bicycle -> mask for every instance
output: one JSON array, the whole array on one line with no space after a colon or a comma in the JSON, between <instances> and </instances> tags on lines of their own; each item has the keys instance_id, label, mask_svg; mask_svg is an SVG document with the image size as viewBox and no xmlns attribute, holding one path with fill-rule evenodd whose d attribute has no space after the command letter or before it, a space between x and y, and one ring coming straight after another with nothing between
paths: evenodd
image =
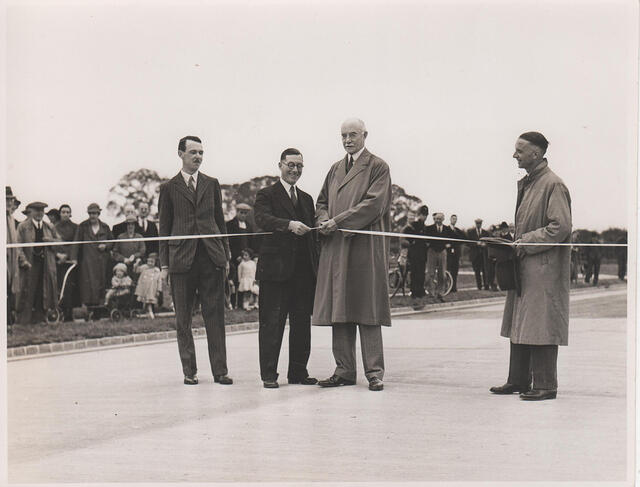
<instances>
[{"instance_id":1,"label":"bicycle","mask_svg":"<svg viewBox=\"0 0 640 487\"><path fill-rule=\"evenodd\" d=\"M399 256L396 263L396 266L389 270L389 282L390 298L395 297L398 291L402 291L402 296L405 296L410 289L410 279L411 277L405 260L404 264L401 260L401 256ZM444 288L441 295L445 296L449 294L453 287L453 279L451 274L447 269L444 273ZM425 277L425 291L427 295L431 295L428 288L428 282Z\"/></svg>"}]
</instances>

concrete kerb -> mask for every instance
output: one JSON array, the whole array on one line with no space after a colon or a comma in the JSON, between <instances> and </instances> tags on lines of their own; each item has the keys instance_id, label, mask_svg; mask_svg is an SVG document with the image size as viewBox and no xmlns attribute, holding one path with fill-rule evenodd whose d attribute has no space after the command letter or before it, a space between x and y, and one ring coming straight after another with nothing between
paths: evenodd
<instances>
[{"instance_id":1,"label":"concrete kerb","mask_svg":"<svg viewBox=\"0 0 640 487\"><path fill-rule=\"evenodd\" d=\"M172 341L176 339L176 330L165 331L89 339L75 341L13 347L7 349L7 361L19 360L71 353L79 353L93 351L97 349L110 349ZM429 304L422 307L407 307L393 308L390 316L395 317L439 311L450 309L454 310L475 307L482 305L490 306L504 301L505 295L493 298L478 298L469 300ZM258 330L259 322L250 322L227 325L226 330L227 335L254 332ZM603 292L598 288L582 288L571 291L571 295L589 294L595 292ZM204 327L193 328L194 339L206 338L206 331ZM615 284L609 287L617 287Z\"/></svg>"}]
</instances>

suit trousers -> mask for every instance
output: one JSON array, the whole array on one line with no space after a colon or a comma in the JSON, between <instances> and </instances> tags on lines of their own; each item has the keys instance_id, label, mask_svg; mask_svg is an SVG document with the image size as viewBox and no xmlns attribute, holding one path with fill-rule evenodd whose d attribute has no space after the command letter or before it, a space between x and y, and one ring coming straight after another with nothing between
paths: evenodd
<instances>
[{"instance_id":1,"label":"suit trousers","mask_svg":"<svg viewBox=\"0 0 640 487\"><path fill-rule=\"evenodd\" d=\"M411 297L416 298L425 297L425 292L424 285L425 279L426 257L413 257L413 256L408 259L411 279L410 285L411 291Z\"/></svg>"},{"instance_id":2,"label":"suit trousers","mask_svg":"<svg viewBox=\"0 0 640 487\"><path fill-rule=\"evenodd\" d=\"M332 345L334 358L336 362L335 374L344 379L356 381L356 327L359 328L363 364L366 376L368 380L376 377L382 380L384 375L384 362L381 326L346 324L332 324Z\"/></svg>"},{"instance_id":3,"label":"suit trousers","mask_svg":"<svg viewBox=\"0 0 640 487\"><path fill-rule=\"evenodd\" d=\"M284 281L260 280L259 309L259 355L261 379L265 381L275 381L278 377L277 369L287 315L289 319L289 361L287 377L290 380L301 380L308 377L307 365L310 354L312 300L315 287L311 268L306 272L295 272L291 279Z\"/></svg>"},{"instance_id":4,"label":"suit trousers","mask_svg":"<svg viewBox=\"0 0 640 487\"><path fill-rule=\"evenodd\" d=\"M477 286L478 290L483 288L483 284L485 280L484 262L482 253L478 253L474 259L472 259L472 266L475 276Z\"/></svg>"},{"instance_id":5,"label":"suit trousers","mask_svg":"<svg viewBox=\"0 0 640 487\"><path fill-rule=\"evenodd\" d=\"M447 260L447 269L451 274L453 283L452 290L453 292L457 291L457 280L459 269L459 261L460 257L459 253L455 252L456 253L449 253Z\"/></svg>"},{"instance_id":6,"label":"suit trousers","mask_svg":"<svg viewBox=\"0 0 640 487\"><path fill-rule=\"evenodd\" d=\"M197 291L200 298L202 313L206 331L210 366L214 376L228 374L226 355L226 342L224 316L224 269L215 265L210 258L204 245L199 239L193 264L188 272L180 273L171 273L170 278L174 305L175 309L178 347L184 375L189 376L195 375L197 371L195 348L191 327L192 323L192 312Z\"/></svg>"},{"instance_id":7,"label":"suit trousers","mask_svg":"<svg viewBox=\"0 0 640 487\"><path fill-rule=\"evenodd\" d=\"M557 378L557 365L558 345L537 345L515 344L510 341L510 359L508 383L524 387L529 387L533 381L533 389L546 390L557 390L558 385Z\"/></svg>"},{"instance_id":8,"label":"suit trousers","mask_svg":"<svg viewBox=\"0 0 640 487\"><path fill-rule=\"evenodd\" d=\"M445 279L444 273L447 267L447 254L446 250L439 251L435 251L430 248L428 250L427 263L428 289L431 295L441 295L444 291Z\"/></svg>"}]
</instances>

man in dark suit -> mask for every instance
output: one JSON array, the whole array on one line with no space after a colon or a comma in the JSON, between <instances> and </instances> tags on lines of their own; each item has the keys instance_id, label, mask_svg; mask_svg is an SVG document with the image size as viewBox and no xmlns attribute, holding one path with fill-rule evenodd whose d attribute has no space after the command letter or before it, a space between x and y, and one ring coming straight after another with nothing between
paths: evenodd
<instances>
[{"instance_id":1,"label":"man in dark suit","mask_svg":"<svg viewBox=\"0 0 640 487\"><path fill-rule=\"evenodd\" d=\"M453 242L452 241L451 246L448 250L447 263L447 270L451 273L453 284L451 292L457 292L457 280L459 269L459 263L460 261L462 244ZM453 237L456 239L466 239L465 232L456 226L457 220L457 215L453 214L450 217L450 225L449 227Z\"/></svg>"},{"instance_id":2,"label":"man in dark suit","mask_svg":"<svg viewBox=\"0 0 640 487\"><path fill-rule=\"evenodd\" d=\"M227 237L160 241L159 254L164 279L169 273L176 316L177 340L184 376L184 383L190 385L198 384L195 348L191 330L192 310L196 293L200 295L203 317L207 336L209 359L215 382L223 384L232 384L227 367L224 316L224 282L230 256ZM225 234L226 230L223 214L220 186L217 180L199 172L203 156L202 141L196 136L186 136L179 141L178 154L182 161L182 169L176 176L161 185L159 196L159 236L210 234Z\"/></svg>"},{"instance_id":3,"label":"man in dark suit","mask_svg":"<svg viewBox=\"0 0 640 487\"><path fill-rule=\"evenodd\" d=\"M427 283L430 294L437 297L441 301L443 301L442 294L444 290L444 286L445 278L444 273L447 268L447 250L451 247L451 243L443 240L430 240L427 257ZM426 227L426 235L434 237L447 238L451 238L453 235L449 227L443 224L444 220L444 213L435 213L433 216L435 223Z\"/></svg>"},{"instance_id":4,"label":"man in dark suit","mask_svg":"<svg viewBox=\"0 0 640 487\"><path fill-rule=\"evenodd\" d=\"M409 245L407 256L411 278L411 297L416 300L425 297L424 280L425 282L425 270L427 258L427 253L428 241L424 239L405 237ZM406 234L423 236L426 235L426 230L425 221L429 212L428 206L424 205L417 210L416 220L408 225L402 232Z\"/></svg>"},{"instance_id":5,"label":"man in dark suit","mask_svg":"<svg viewBox=\"0 0 640 487\"><path fill-rule=\"evenodd\" d=\"M138 233L144 237L158 237L158 229L156 223L149 220L149 205L145 200L138 203L138 217L137 224L139 228ZM159 246L158 241L146 241L145 244L146 249L145 253L145 257L152 253L158 253Z\"/></svg>"},{"instance_id":6,"label":"man in dark suit","mask_svg":"<svg viewBox=\"0 0 640 487\"><path fill-rule=\"evenodd\" d=\"M318 260L317 235L309 229L315 224L315 206L311 196L298 188L296 184L301 175L303 167L303 156L297 149L289 148L282 152L279 164L281 179L273 185L262 189L257 193L255 203L255 220L261 230L274 233L263 238L260 248L256 277L260 282L259 309L259 347L261 378L265 388L278 388L277 367L286 319L289 315L289 363L287 376L289 384L315 385L318 380L308 376L307 365L310 353L310 319L313 307Z\"/></svg>"},{"instance_id":7,"label":"man in dark suit","mask_svg":"<svg viewBox=\"0 0 640 487\"><path fill-rule=\"evenodd\" d=\"M256 236L246 235L231 238L229 243L231 252L230 273L230 277L234 282L236 291L235 296L231 296L234 306L238 306L238 294L237 290L239 283L237 270L242 258L242 251L248 248L257 253L256 242ZM251 210L251 206L245 203L240 203L236 205L236 216L232 219L226 222L227 232L231 234L248 234L256 232L253 226L247 218ZM243 303L239 303L240 308Z\"/></svg>"},{"instance_id":8,"label":"man in dark suit","mask_svg":"<svg viewBox=\"0 0 640 487\"><path fill-rule=\"evenodd\" d=\"M470 258L475 275L477 287L480 291L485 285L485 289L489 288L486 272L484 267L485 263L486 245L479 240L483 237L489 237L490 235L486 230L482 229L483 220L478 217L475 221L475 227L467 231L467 239L477 241L477 244L469 244L469 252Z\"/></svg>"}]
</instances>

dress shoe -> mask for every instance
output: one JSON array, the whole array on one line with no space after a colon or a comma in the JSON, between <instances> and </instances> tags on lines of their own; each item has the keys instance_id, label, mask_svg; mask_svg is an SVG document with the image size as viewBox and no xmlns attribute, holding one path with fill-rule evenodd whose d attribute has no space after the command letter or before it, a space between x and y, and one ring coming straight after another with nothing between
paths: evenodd
<instances>
[{"instance_id":1,"label":"dress shoe","mask_svg":"<svg viewBox=\"0 0 640 487\"><path fill-rule=\"evenodd\" d=\"M263 381L263 387L266 388L279 388L279 385L277 381L273 380L274 381Z\"/></svg>"},{"instance_id":2,"label":"dress shoe","mask_svg":"<svg viewBox=\"0 0 640 487\"><path fill-rule=\"evenodd\" d=\"M503 384L505 385L499 386L495 386L490 388L490 392L497 394L505 395L509 394L518 393L526 393L529 389L524 387L508 383Z\"/></svg>"},{"instance_id":3,"label":"dress shoe","mask_svg":"<svg viewBox=\"0 0 640 487\"><path fill-rule=\"evenodd\" d=\"M520 394L520 398L523 400L535 401L551 399L555 399L557 394L557 390L549 390L533 389L526 392Z\"/></svg>"},{"instance_id":4,"label":"dress shoe","mask_svg":"<svg viewBox=\"0 0 640 487\"><path fill-rule=\"evenodd\" d=\"M343 378L334 374L330 377L326 379L318 381L318 385L322 387L335 387L340 386L355 385L355 381L351 381Z\"/></svg>"},{"instance_id":5,"label":"dress shoe","mask_svg":"<svg viewBox=\"0 0 640 487\"><path fill-rule=\"evenodd\" d=\"M229 377L226 375L217 375L219 376L214 376L214 381L215 383L219 383L225 385L229 385L233 384L233 380Z\"/></svg>"},{"instance_id":6,"label":"dress shoe","mask_svg":"<svg viewBox=\"0 0 640 487\"><path fill-rule=\"evenodd\" d=\"M375 377L369 380L369 390L374 391L382 391L384 387L383 382L382 380L376 377Z\"/></svg>"},{"instance_id":7,"label":"dress shoe","mask_svg":"<svg viewBox=\"0 0 640 487\"><path fill-rule=\"evenodd\" d=\"M198 383L198 379L196 375L192 375L194 376L184 376L184 384L189 385L197 385Z\"/></svg>"},{"instance_id":8,"label":"dress shoe","mask_svg":"<svg viewBox=\"0 0 640 487\"><path fill-rule=\"evenodd\" d=\"M318 383L318 379L311 377L305 377L307 378L299 379L300 380L289 379L288 382L290 384L314 385Z\"/></svg>"}]
</instances>

